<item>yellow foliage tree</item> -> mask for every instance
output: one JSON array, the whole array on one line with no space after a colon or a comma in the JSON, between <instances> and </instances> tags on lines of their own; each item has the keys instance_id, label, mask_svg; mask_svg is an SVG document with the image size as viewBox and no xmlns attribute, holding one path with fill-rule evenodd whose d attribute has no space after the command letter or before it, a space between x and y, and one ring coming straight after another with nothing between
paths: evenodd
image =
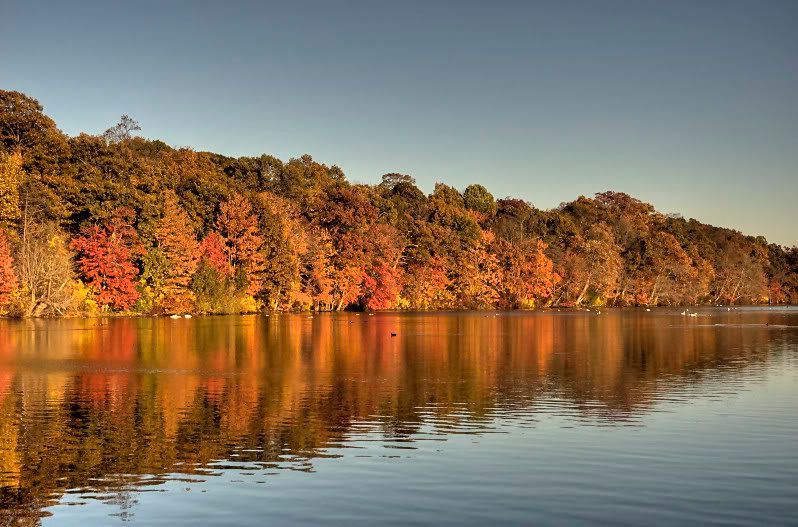
<instances>
[{"instance_id":1,"label":"yellow foliage tree","mask_svg":"<svg viewBox=\"0 0 798 527\"><path fill-rule=\"evenodd\" d=\"M0 227L8 227L14 225L20 217L19 190L23 180L24 173L22 167L22 156L18 153L4 154L0 153Z\"/></svg>"}]
</instances>

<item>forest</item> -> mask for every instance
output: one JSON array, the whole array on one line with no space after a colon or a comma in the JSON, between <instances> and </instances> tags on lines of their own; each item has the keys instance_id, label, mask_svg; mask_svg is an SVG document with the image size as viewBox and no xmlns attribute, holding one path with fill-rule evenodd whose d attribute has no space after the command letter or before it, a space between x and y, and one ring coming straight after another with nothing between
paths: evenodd
<instances>
[{"instance_id":1,"label":"forest","mask_svg":"<svg viewBox=\"0 0 798 527\"><path fill-rule=\"evenodd\" d=\"M419 189L411 175L387 173L377 185L350 184L340 168L316 162L309 154L286 162L269 155L236 158L174 146L137 136L140 124L126 115L101 135L62 133L37 100L20 92L0 90L0 315L20 317L86 316L112 314L200 314L278 311L498 309L530 309L551 307L798 303L798 248L769 243L766 239L656 211L653 206L621 192L608 191L543 210L515 197L496 199L483 185L473 183L462 190L438 182L429 196Z\"/></svg>"}]
</instances>

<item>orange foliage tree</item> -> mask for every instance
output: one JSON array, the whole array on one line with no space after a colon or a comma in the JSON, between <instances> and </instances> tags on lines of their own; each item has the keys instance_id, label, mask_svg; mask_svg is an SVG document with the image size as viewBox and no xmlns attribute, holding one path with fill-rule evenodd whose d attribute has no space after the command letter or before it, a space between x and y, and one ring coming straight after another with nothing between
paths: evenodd
<instances>
[{"instance_id":1,"label":"orange foliage tree","mask_svg":"<svg viewBox=\"0 0 798 527\"><path fill-rule=\"evenodd\" d=\"M315 310L331 309L335 300L333 292L333 269L330 261L335 253L329 232L321 228L313 228L308 232L307 243L307 250L302 256L300 264L300 277L301 283L299 292L296 296L298 301L310 303Z\"/></svg>"},{"instance_id":2,"label":"orange foliage tree","mask_svg":"<svg viewBox=\"0 0 798 527\"><path fill-rule=\"evenodd\" d=\"M452 286L459 305L471 309L478 309L494 307L499 300L498 288L502 280L502 271L496 255L490 250L496 236L490 231L480 231L480 237L471 250L460 252L457 257Z\"/></svg>"},{"instance_id":3,"label":"orange foliage tree","mask_svg":"<svg viewBox=\"0 0 798 527\"><path fill-rule=\"evenodd\" d=\"M269 192L262 192L257 195L255 203L258 210L259 230L264 242L261 249L264 266L262 274L262 282L259 297L269 309L278 309L284 307L306 309L312 307L313 298L301 289L301 264L310 247L310 232L309 225L294 204Z\"/></svg>"},{"instance_id":4,"label":"orange foliage tree","mask_svg":"<svg viewBox=\"0 0 798 527\"><path fill-rule=\"evenodd\" d=\"M340 309L356 304L361 297L361 286L365 277L368 264L369 241L368 234L370 228L377 218L378 212L363 189L347 185L339 185L330 189L318 207L319 211L316 220L330 233L333 250L330 261L331 269L332 292L334 299L334 309Z\"/></svg>"},{"instance_id":5,"label":"orange foliage tree","mask_svg":"<svg viewBox=\"0 0 798 527\"><path fill-rule=\"evenodd\" d=\"M13 265L13 260L9 243L5 231L0 230L0 309L9 302L12 294L16 289L18 285L17 277Z\"/></svg>"},{"instance_id":6,"label":"orange foliage tree","mask_svg":"<svg viewBox=\"0 0 798 527\"><path fill-rule=\"evenodd\" d=\"M260 251L263 241L258 229L258 216L252 212L252 203L244 196L237 194L229 200L221 204L219 214L216 220L216 228L224 241L225 249L231 269L246 280L246 293L253 296L259 292L262 282L261 273L264 267L263 260Z\"/></svg>"},{"instance_id":7,"label":"orange foliage tree","mask_svg":"<svg viewBox=\"0 0 798 527\"><path fill-rule=\"evenodd\" d=\"M493 248L498 258L501 271L501 279L499 285L499 303L501 307L515 308L524 307L533 307L541 301L551 300L555 287L560 280L559 275L554 272L554 266L552 260L546 256L545 251L547 245L539 240L525 240L517 244L512 244L504 239L495 241Z\"/></svg>"},{"instance_id":8,"label":"orange foliage tree","mask_svg":"<svg viewBox=\"0 0 798 527\"><path fill-rule=\"evenodd\" d=\"M199 247L191 221L186 213L178 204L176 195L169 191L164 197L163 214L155 230L155 237L166 264L163 280L163 297L161 301L162 306L170 311L185 311L191 309L191 300L188 286L199 262Z\"/></svg>"},{"instance_id":9,"label":"orange foliage tree","mask_svg":"<svg viewBox=\"0 0 798 527\"><path fill-rule=\"evenodd\" d=\"M407 306L414 309L433 309L448 305L447 289L451 282L447 274L447 263L442 257L435 257L424 263L416 263L409 267L405 277L405 281L402 293L402 297Z\"/></svg>"}]
</instances>

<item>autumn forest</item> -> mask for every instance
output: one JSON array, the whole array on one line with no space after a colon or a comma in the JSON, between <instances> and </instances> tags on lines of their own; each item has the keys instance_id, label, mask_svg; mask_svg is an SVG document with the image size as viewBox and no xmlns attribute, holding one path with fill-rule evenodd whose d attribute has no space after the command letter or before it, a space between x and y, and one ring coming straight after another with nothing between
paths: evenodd
<instances>
[{"instance_id":1,"label":"autumn forest","mask_svg":"<svg viewBox=\"0 0 798 527\"><path fill-rule=\"evenodd\" d=\"M429 196L419 189L410 175L388 173L378 185L349 184L340 168L319 163L307 155L285 162L268 155L236 158L168 146L165 142L138 137L139 124L127 115L103 134L70 137L61 132L37 100L18 92L0 90L0 314L21 317L109 314L165 314L313 310L354 310L515 309L551 307L707 304L798 303L798 250L673 214L661 214L650 205L621 192L606 192L565 203L553 210L541 210L518 198L496 199L484 186L474 183L461 191L439 182Z\"/></svg>"}]
</instances>

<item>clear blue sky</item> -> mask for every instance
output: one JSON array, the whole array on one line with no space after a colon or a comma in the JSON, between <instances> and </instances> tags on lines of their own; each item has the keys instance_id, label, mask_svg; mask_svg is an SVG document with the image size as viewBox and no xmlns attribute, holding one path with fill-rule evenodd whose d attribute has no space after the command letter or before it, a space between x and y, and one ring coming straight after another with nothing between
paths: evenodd
<instances>
[{"instance_id":1,"label":"clear blue sky","mask_svg":"<svg viewBox=\"0 0 798 527\"><path fill-rule=\"evenodd\" d=\"M386 172L411 173L427 192L439 180L461 188L481 182L498 197L513 195L543 208L603 190L626 191L666 211L768 237L781 244L798 244L798 1L710 1L384 2L334 2L269 4L265 2L48 2L4 0L0 12L0 87L22 91L39 99L65 133L102 132L126 112L142 123L142 134L171 144L233 155L272 154L284 159L308 153L320 161L341 166L353 182L375 183Z\"/></svg>"}]
</instances>

